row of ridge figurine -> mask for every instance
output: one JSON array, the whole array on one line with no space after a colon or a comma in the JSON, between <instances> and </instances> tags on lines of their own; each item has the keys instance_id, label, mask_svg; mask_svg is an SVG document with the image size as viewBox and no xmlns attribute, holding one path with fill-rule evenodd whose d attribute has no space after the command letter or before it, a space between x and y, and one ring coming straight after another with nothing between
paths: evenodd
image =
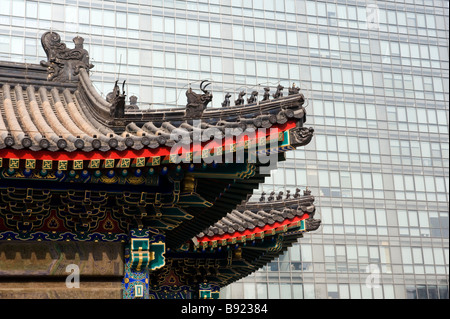
<instances>
[{"instance_id":1,"label":"row of ridge figurine","mask_svg":"<svg viewBox=\"0 0 450 319\"><path fill-rule=\"evenodd\" d=\"M281 200L283 199L283 191L280 191L276 197L276 199L274 195L275 195L275 191L272 191L267 199L267 202L268 201ZM292 198L296 199L300 197L300 189L296 187L296 191ZM285 200L291 199L291 197L290 190L286 190ZM262 192L259 202L263 202L266 201L265 197L266 193ZM306 196L311 194L311 192L307 187L303 192L303 196Z\"/></svg>"},{"instance_id":2,"label":"row of ridge figurine","mask_svg":"<svg viewBox=\"0 0 450 319\"><path fill-rule=\"evenodd\" d=\"M271 95L269 86L264 88L264 93L263 98L260 102L269 101L271 96L275 99L283 97L283 93L284 87L279 84L275 93ZM137 101L138 98L134 95L129 97L129 104L125 105L125 110L138 110ZM116 81L113 92L109 92L106 97L106 101L110 103L113 102L114 98L119 95L120 91L118 90L117 81ZM244 105L244 96L247 94L243 91L241 91L238 96L238 99L233 102L235 102L235 106ZM248 104L257 103L258 91L253 91L247 101ZM299 94L300 88L295 86L294 82L291 87L289 87L289 95ZM226 92L225 99L222 103L222 107L229 107L231 94ZM202 91L208 96L210 101L212 99L212 95L205 88L210 84L208 84L203 87L201 86ZM194 97L198 94L193 93ZM204 98L202 102L206 102ZM125 92L122 93L124 96Z\"/></svg>"},{"instance_id":3,"label":"row of ridge figurine","mask_svg":"<svg viewBox=\"0 0 450 319\"><path fill-rule=\"evenodd\" d=\"M247 94L243 91L241 91L238 96L238 98L234 101L236 106L245 104L244 97ZM275 99L282 97L284 88L283 86L279 84L276 91L272 96ZM258 91L253 91L247 101L248 104L257 103ZM262 101L268 101L271 95L270 92L270 87L264 87L264 93ZM231 94L226 92L225 99L222 103L222 107L230 107L230 100ZM301 88L295 86L295 82L289 89L289 95L298 94Z\"/></svg>"}]
</instances>

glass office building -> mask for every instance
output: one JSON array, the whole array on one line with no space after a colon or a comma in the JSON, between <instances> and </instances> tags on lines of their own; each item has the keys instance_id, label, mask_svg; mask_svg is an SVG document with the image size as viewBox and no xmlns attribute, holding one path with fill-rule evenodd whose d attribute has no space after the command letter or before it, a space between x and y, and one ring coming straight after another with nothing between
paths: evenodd
<instances>
[{"instance_id":1,"label":"glass office building","mask_svg":"<svg viewBox=\"0 0 450 319\"><path fill-rule=\"evenodd\" d=\"M105 96L112 91L115 80L126 81L127 96L136 95L140 109L186 106L185 90L190 86L196 91L201 80L209 79L214 97L211 107L219 107L227 91L236 99L239 91L259 91L261 96L264 87L297 84L307 98L308 124L315 128L315 136L310 144L301 149L287 153L288 157L254 195L256 201L262 191L266 193L309 188L316 197L317 216L322 219L322 227L317 231L307 234L281 257L252 275L222 290L223 298L448 298L449 258L449 88L449 1L369 1L347 0L321 1L291 0L213 0L193 1L131 0L127 1L71 0L0 0L0 60L33 63L47 59L40 43L40 36L50 29L58 32L70 48L73 36L82 36L94 67L90 72L96 88Z\"/></svg>"}]
</instances>

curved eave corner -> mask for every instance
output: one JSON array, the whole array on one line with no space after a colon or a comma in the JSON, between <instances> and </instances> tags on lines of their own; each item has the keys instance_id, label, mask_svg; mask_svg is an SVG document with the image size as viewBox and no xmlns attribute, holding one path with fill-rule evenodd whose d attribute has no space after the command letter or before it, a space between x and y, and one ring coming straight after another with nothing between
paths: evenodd
<instances>
[{"instance_id":1,"label":"curved eave corner","mask_svg":"<svg viewBox=\"0 0 450 319\"><path fill-rule=\"evenodd\" d=\"M260 240L272 236L279 234L284 234L295 230L300 238L302 233L306 232L306 227L305 220L310 217L308 214L304 214L303 216L285 220L284 222L276 222L271 225L267 225L263 227L256 227L253 229L249 229L241 232L237 231L233 233L219 236L205 237L200 238L196 237L198 244L197 246L202 249L221 247L225 247L230 245L241 244L247 245L249 242L251 243L256 240Z\"/></svg>"},{"instance_id":2,"label":"curved eave corner","mask_svg":"<svg viewBox=\"0 0 450 319\"><path fill-rule=\"evenodd\" d=\"M235 209L213 225L196 236L193 241L197 248L206 249L213 249L217 247L222 247L239 244L247 245L250 242L253 246L256 241L272 236L279 235L287 235L301 237L303 233L316 230L322 222L318 219L314 219L316 209L313 204L314 198L307 191L307 195L302 196L298 199L294 200L279 200L256 203L244 204L240 205Z\"/></svg>"}]
</instances>

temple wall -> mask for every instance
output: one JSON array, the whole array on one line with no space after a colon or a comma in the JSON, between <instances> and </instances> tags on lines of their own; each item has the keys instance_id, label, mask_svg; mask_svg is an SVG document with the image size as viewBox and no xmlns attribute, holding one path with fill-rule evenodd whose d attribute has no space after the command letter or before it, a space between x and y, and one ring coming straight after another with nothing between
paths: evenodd
<instances>
[{"instance_id":1,"label":"temple wall","mask_svg":"<svg viewBox=\"0 0 450 319\"><path fill-rule=\"evenodd\" d=\"M76 298L121 299L121 284L124 274L124 264L123 259L124 247L122 243L38 242L33 243L17 242L0 242L0 298L60 298L69 299ZM79 273L79 287L68 288L75 285L76 273Z\"/></svg>"}]
</instances>

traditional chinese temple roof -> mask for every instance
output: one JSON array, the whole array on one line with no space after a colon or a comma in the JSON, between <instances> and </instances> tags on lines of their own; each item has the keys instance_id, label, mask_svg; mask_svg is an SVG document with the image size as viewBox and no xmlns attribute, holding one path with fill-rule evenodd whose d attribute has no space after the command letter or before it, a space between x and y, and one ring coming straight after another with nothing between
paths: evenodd
<instances>
[{"instance_id":1,"label":"traditional chinese temple roof","mask_svg":"<svg viewBox=\"0 0 450 319\"><path fill-rule=\"evenodd\" d=\"M86 71L80 68L80 87L63 87L46 82L36 85L9 81L0 87L0 94L4 111L0 120L0 148L11 147L15 149L30 149L34 151L42 150L71 152L78 150L86 152L94 150L102 151L131 149L138 150L148 146L153 149L162 146L173 146L178 140L177 129L183 129L180 135L187 131L191 140L196 128L189 123L191 119L186 117L185 111L181 109L154 110L143 112L129 111L121 119L122 125L118 126L115 119L110 119L107 111L112 105L105 101L94 89ZM232 107L207 109L198 119L203 121L199 134L203 134L203 141L207 141L207 129L216 128L223 132L227 128L269 128L276 124L284 124L290 119L304 118L304 110L280 110L281 102L285 106L300 104L303 100L301 95L280 100L275 107L270 103L250 106L236 110ZM14 66L2 63L0 69L6 70Z\"/></svg>"},{"instance_id":2,"label":"traditional chinese temple roof","mask_svg":"<svg viewBox=\"0 0 450 319\"><path fill-rule=\"evenodd\" d=\"M254 234L265 228L273 229L287 221L293 223L297 221L306 219L313 216L315 211L314 201L314 197L309 194L290 199L281 199L274 201L246 202L238 206L216 223L197 235L197 239L203 242L209 240L218 240L218 238L226 238L242 236L242 234Z\"/></svg>"},{"instance_id":3,"label":"traditional chinese temple roof","mask_svg":"<svg viewBox=\"0 0 450 319\"><path fill-rule=\"evenodd\" d=\"M269 94L270 88L265 88L264 98L259 101L257 92L252 92L245 104L242 91L234 105L230 105L228 93L221 107L207 107L213 98L205 80L200 85L201 95L190 88L186 91L187 102L185 106L160 110L138 110L134 97L127 103L124 82L117 81L105 99L96 90L88 73L92 67L81 37L74 38L75 48L69 50L56 32L45 32L41 39L48 59L39 65L5 62L0 63L0 240L41 241L89 241L128 242L132 233L146 234L156 241L163 237L167 249L165 266L152 276L158 276L159 284L153 287L153 292L164 286L179 267L198 267L201 260L220 264L220 272L211 278L207 269L199 280L203 282L207 278L220 287L240 278L274 258L306 231L313 230L319 225L312 217L315 210L313 197L307 192L303 196L252 203L245 201L270 173L269 164L254 156L275 154L275 160L284 160L284 153L309 143L315 130L302 126L306 120L305 98L294 85L289 90L289 95L283 96L284 87L279 85L273 95ZM233 269L227 266L227 251L241 249L233 259ZM263 237L274 238L269 244ZM223 161L230 154L232 162Z\"/></svg>"},{"instance_id":4,"label":"traditional chinese temple roof","mask_svg":"<svg viewBox=\"0 0 450 319\"><path fill-rule=\"evenodd\" d=\"M93 150L104 152L111 150L139 150L146 147L153 149L163 146L172 146L188 133L191 142L193 134L202 134L202 142L209 141L208 131L215 132L217 128L222 134L226 128L254 129L263 128L286 124L289 120L303 120L306 112L301 107L304 102L303 94L296 94L275 100L257 101L243 107L232 107L210 108L198 111L191 108L173 108L169 109L140 111L125 102L125 91L117 85L113 88L113 97L111 101L102 97L94 87L88 73L92 65L81 58L74 63L64 63L42 62L50 71L41 66L7 63L0 63L0 97L2 104L2 117L0 117L0 148L29 149L35 151L43 150L72 152L77 151L89 152ZM63 55L67 51L86 50L61 48L58 34L47 32L42 38L50 60L54 56ZM203 122L199 128L193 124L193 119ZM78 75L69 77L63 75L74 71ZM195 100L196 93L191 91L186 95L193 95Z\"/></svg>"},{"instance_id":5,"label":"traditional chinese temple roof","mask_svg":"<svg viewBox=\"0 0 450 319\"><path fill-rule=\"evenodd\" d=\"M317 230L322 221L314 218L315 212L314 199L309 190L305 190L301 196L298 188L294 197L278 195L267 200L262 197L259 202L252 202L244 201L219 221L194 237L190 243L175 251L170 250L166 253L170 261L165 268L157 271L153 275L160 288L153 288L160 293L168 293L172 289L166 284L174 277L185 277L184 281L194 280L216 283L218 287L223 287L244 277L266 265L282 254L306 232Z\"/></svg>"}]
</instances>

